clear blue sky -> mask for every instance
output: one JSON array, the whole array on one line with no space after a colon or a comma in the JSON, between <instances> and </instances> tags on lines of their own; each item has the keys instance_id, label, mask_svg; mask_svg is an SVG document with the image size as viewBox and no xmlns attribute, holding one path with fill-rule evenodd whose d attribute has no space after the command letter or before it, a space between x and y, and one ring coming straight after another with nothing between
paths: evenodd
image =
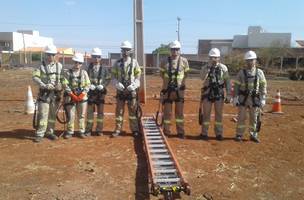
<instances>
[{"instance_id":1,"label":"clear blue sky","mask_svg":"<svg viewBox=\"0 0 304 200\"><path fill-rule=\"evenodd\" d=\"M303 16L304 0L257 0L253 1L235 0L220 0L216 1L204 0L144 0L144 30L145 52L149 53L156 48L162 43L166 44L173 40L177 39L177 35L176 31L177 25L177 16L181 17L181 31L182 51L185 53L196 53L197 47L198 39L230 39L236 34L246 34L248 26L253 25L260 25L269 32L292 32L292 40L299 39L304 39L304 27ZM106 52L119 52L119 46L122 40L128 40L133 41L133 0L50 0L46 1L42 0L2 0L1 5L0 32L15 31L19 29L32 29L40 31L40 35L54 38L55 44L60 47L72 47L80 51L87 51L96 46L101 48Z\"/></svg>"}]
</instances>

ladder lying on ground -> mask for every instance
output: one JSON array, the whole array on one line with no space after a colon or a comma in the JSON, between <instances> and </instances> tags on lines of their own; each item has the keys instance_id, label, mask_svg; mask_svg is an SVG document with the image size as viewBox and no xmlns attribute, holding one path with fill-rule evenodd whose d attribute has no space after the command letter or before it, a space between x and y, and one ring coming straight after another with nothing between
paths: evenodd
<instances>
[{"instance_id":1,"label":"ladder lying on ground","mask_svg":"<svg viewBox=\"0 0 304 200\"><path fill-rule=\"evenodd\" d=\"M149 171L151 187L151 193L156 196L159 194L163 194L166 199L174 199L174 196L179 195L182 191L189 195L190 195L190 187L183 177L180 168L176 159L161 128L156 125L156 121L154 116L143 116L141 119L142 130L147 158L149 167Z\"/></svg>"}]
</instances>

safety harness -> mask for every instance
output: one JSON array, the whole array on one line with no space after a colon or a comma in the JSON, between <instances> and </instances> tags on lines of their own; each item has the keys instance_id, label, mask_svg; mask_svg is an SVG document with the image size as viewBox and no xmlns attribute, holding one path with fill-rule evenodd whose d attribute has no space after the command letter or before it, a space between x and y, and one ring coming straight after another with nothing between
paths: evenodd
<instances>
[{"instance_id":1,"label":"safety harness","mask_svg":"<svg viewBox=\"0 0 304 200\"><path fill-rule=\"evenodd\" d=\"M130 85L132 73L134 69L133 64L133 59L131 56L131 62L127 68L128 70L127 76L128 74L128 79L126 79L126 71L125 73L123 58L122 58L119 60L121 73L121 77L122 81L121 81L125 88L126 88ZM126 101L130 101L135 98L137 98L138 97L131 95L133 94L125 89L125 91L117 93L117 97L119 100Z\"/></svg>"},{"instance_id":2,"label":"safety harness","mask_svg":"<svg viewBox=\"0 0 304 200\"><path fill-rule=\"evenodd\" d=\"M174 102L180 102L184 103L184 98L181 98L179 94L179 90L185 90L185 85L183 85L180 87L178 87L178 82L177 77L179 72L180 64L180 58L181 60L180 56L177 63L177 66L173 74L172 71L173 67L172 64L172 60L170 56L168 58L168 65L169 63L168 72L168 76L169 78L167 88L162 90L161 93L163 95L167 94L167 98L163 100L162 104L168 103L172 104L173 102L173 100L170 99L170 96L172 92L175 92L177 97L174 101ZM174 74L174 80L172 77Z\"/></svg>"},{"instance_id":3,"label":"safety harness","mask_svg":"<svg viewBox=\"0 0 304 200\"><path fill-rule=\"evenodd\" d=\"M207 78L209 82L208 86L203 87L202 90L202 94L209 89L209 91L207 94L203 95L201 95L201 100L208 99L208 101L214 102L219 100L224 99L224 83L220 84L219 81L221 73L221 71L220 67L211 67L208 74Z\"/></svg>"},{"instance_id":4,"label":"safety harness","mask_svg":"<svg viewBox=\"0 0 304 200\"><path fill-rule=\"evenodd\" d=\"M52 90L44 89L40 88L38 97L39 95L38 101L47 102L49 103L52 100L48 98L53 91L54 93L54 100L56 101L60 101L60 93L61 91ZM56 65L56 71L51 73L49 72L47 67L45 63L44 61L42 64L42 65L44 69L47 79L47 81L50 81L50 75L56 74L56 80L55 84L57 85L59 82L59 67L57 62ZM41 68L40 67L40 72L42 72Z\"/></svg>"},{"instance_id":5,"label":"safety harness","mask_svg":"<svg viewBox=\"0 0 304 200\"><path fill-rule=\"evenodd\" d=\"M241 102L240 103L241 106L245 106L245 104L248 98L248 96L251 96L252 100L253 107L260 107L260 97L259 93L257 89L258 76L258 68L256 68L256 72L254 76L249 76L247 73L246 69L244 69L242 70L245 78L245 90L239 90L239 95L243 95L244 97L243 101ZM254 83L253 90L249 90L248 85L248 79L250 78L254 78Z\"/></svg>"},{"instance_id":6,"label":"safety harness","mask_svg":"<svg viewBox=\"0 0 304 200\"><path fill-rule=\"evenodd\" d=\"M103 95L106 95L107 91L105 87L102 91L98 91L97 89L93 90L90 90L88 93L88 104L90 105L94 104L98 105L106 103L103 97ZM103 66L101 64L98 71L97 82L97 84L99 84L102 77L102 70ZM92 63L89 65L88 72L89 77L91 77L94 64Z\"/></svg>"}]
</instances>

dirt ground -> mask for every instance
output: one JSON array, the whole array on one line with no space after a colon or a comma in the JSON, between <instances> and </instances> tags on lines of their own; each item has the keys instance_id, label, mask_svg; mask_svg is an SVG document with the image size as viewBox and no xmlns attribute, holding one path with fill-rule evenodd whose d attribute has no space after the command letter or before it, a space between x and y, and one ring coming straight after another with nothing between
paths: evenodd
<instances>
[{"instance_id":1,"label":"dirt ground","mask_svg":"<svg viewBox=\"0 0 304 200\"><path fill-rule=\"evenodd\" d=\"M106 100L105 135L100 137L95 136L85 139L73 138L69 140L60 139L54 142L45 139L42 143L37 144L32 142L34 131L32 127L32 115L24 115L24 108L27 85L32 85L34 98L38 92L31 79L31 69L20 69L0 71L0 128L0 199L26 199L63 200L124 199L160 199L149 194L148 175L148 169L141 139L134 139L131 135L126 122L124 126L127 133L117 138L109 138L114 126L114 118L113 113L115 105L112 88ZM266 112L263 117L263 125L260 138L262 143L258 144L248 141L248 133L244 142L238 143L233 140L236 124L230 119L237 111L230 105L225 105L224 130L224 141L219 142L213 139L206 142L199 139L200 128L197 121L197 116L200 82L198 78L192 78L187 82L188 88L186 94L185 112L186 116L186 139L182 140L173 135L169 138L169 142L183 170L184 176L191 186L192 196L182 195L182 199L203 200L206 193L216 199L285 199L303 199L304 193L304 137L303 133L304 123L304 82L297 82L285 80L276 80L269 81L269 87L268 104L265 111L270 111L273 98L277 89L281 89L282 99L283 115L277 115ZM159 78L155 76L147 76L147 89L148 102L143 107L145 114L155 113L157 109L160 83ZM57 135L63 132L63 126L58 124ZM212 126L210 136L214 138Z\"/></svg>"}]
</instances>

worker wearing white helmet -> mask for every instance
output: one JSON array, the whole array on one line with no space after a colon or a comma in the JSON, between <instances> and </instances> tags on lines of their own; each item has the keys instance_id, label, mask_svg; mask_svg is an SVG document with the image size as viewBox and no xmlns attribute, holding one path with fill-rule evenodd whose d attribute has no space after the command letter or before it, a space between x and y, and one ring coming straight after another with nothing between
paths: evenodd
<instances>
[{"instance_id":1,"label":"worker wearing white helmet","mask_svg":"<svg viewBox=\"0 0 304 200\"><path fill-rule=\"evenodd\" d=\"M242 141L243 134L245 131L246 126L245 124L247 109L249 113L249 127L250 139L258 143L259 142L258 135L259 130L261 125L261 119L260 121L261 114L261 110L265 105L266 102L267 84L263 71L256 66L257 56L254 51L249 51L244 55L244 59L246 62L246 67L239 72L234 83L234 93L233 104L238 107L238 119L236 131L236 141Z\"/></svg>"},{"instance_id":2,"label":"worker wearing white helmet","mask_svg":"<svg viewBox=\"0 0 304 200\"><path fill-rule=\"evenodd\" d=\"M85 131L86 136L90 136L92 134L92 130L94 121L94 110L98 111L97 112L97 117L96 136L102 136L103 126L104 110L105 96L107 92L106 88L109 84L111 79L111 75L109 72L108 67L102 65L101 58L102 54L101 49L97 48L93 48L91 53L91 57L92 61L87 68L87 72L91 83L88 94L88 101L87 116L86 133Z\"/></svg>"},{"instance_id":3,"label":"worker wearing white helmet","mask_svg":"<svg viewBox=\"0 0 304 200\"><path fill-rule=\"evenodd\" d=\"M220 63L220 51L216 48L212 48L209 52L209 62L207 66L202 68L201 73L201 77L203 81L203 85L201 91L201 104L203 113L199 113L202 119L201 124L202 127L201 132L201 136L203 140L208 140L208 131L210 122L212 106L214 103L215 117L214 130L217 140L223 140L223 125L222 121L223 115L223 107L224 103L231 103L231 92L230 79L228 69L226 65Z\"/></svg>"},{"instance_id":4,"label":"worker wearing white helmet","mask_svg":"<svg viewBox=\"0 0 304 200\"><path fill-rule=\"evenodd\" d=\"M175 103L175 118L177 134L180 138L184 138L185 133L184 128L184 95L186 87L186 81L187 75L190 69L187 59L181 56L180 53L181 45L179 41L175 40L169 44L170 50L170 55L167 60L166 60L161 63L160 74L163 81L161 93L163 101L162 102L164 108L163 129L166 135L171 135L170 125L171 127L171 122L172 104Z\"/></svg>"},{"instance_id":5,"label":"worker wearing white helmet","mask_svg":"<svg viewBox=\"0 0 304 200\"><path fill-rule=\"evenodd\" d=\"M55 140L59 138L54 134L56 117L56 111L59 105L61 95L62 87L63 75L62 64L58 62L56 57L57 51L56 46L52 45L46 46L44 51L45 55L45 59L42 63L42 65L33 71L33 80L39 87L39 92L37 101L38 105L38 122L37 126L36 135L34 142L41 142L44 136L48 137L50 140Z\"/></svg>"},{"instance_id":6,"label":"worker wearing white helmet","mask_svg":"<svg viewBox=\"0 0 304 200\"><path fill-rule=\"evenodd\" d=\"M85 138L85 118L87 103L87 94L89 90L90 80L86 71L81 69L82 65L84 61L84 56L80 53L75 53L72 59L74 62L74 67L66 71L65 76L64 82L63 82L65 90L64 97L65 97L64 104L67 114L68 123L67 124L67 130L63 137L68 140L74 133L74 126L75 116L77 112L77 115L79 132L78 136L81 138Z\"/></svg>"},{"instance_id":7,"label":"worker wearing white helmet","mask_svg":"<svg viewBox=\"0 0 304 200\"><path fill-rule=\"evenodd\" d=\"M120 135L122 129L123 123L123 119L125 103L128 105L129 121L130 128L133 134L133 136L137 136L139 133L138 120L138 116L136 115L137 111L137 104L138 106L137 97L138 93L137 90L140 86L140 80L141 70L138 64L137 60L131 57L132 49L132 44L128 41L124 41L121 45L121 50L122 58L116 61L112 67L112 79L113 84L116 89L116 97L117 101L115 114L116 116L116 127L114 133L111 135L114 137Z\"/></svg>"}]
</instances>

